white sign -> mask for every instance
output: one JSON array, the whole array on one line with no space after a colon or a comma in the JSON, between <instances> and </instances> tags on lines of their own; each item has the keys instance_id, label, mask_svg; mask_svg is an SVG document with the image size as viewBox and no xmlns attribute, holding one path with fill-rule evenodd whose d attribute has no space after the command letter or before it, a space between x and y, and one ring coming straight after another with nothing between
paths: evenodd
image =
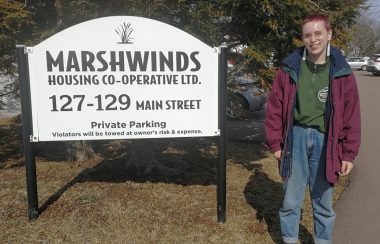
<instances>
[{"instance_id":1,"label":"white sign","mask_svg":"<svg viewBox=\"0 0 380 244\"><path fill-rule=\"evenodd\" d=\"M215 136L219 135L218 124L218 49L210 47L187 33L167 24L146 18L127 16L115 16L96 19L76 25L61 32L33 47L27 47L28 51L33 129L33 141L40 141L112 139Z\"/></svg>"}]
</instances>

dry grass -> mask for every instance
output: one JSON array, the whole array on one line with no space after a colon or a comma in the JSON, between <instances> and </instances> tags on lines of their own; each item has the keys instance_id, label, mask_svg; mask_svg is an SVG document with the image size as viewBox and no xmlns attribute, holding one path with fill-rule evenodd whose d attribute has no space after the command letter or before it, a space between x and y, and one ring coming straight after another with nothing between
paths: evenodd
<instances>
[{"instance_id":1,"label":"dry grass","mask_svg":"<svg viewBox=\"0 0 380 244\"><path fill-rule=\"evenodd\" d=\"M53 161L47 157L38 157L37 162L38 194L41 215L36 221L28 222L25 172L19 148L3 151L20 142L20 133L10 133L12 127L15 132L17 128L6 123L2 123L0 133L2 142L0 156L5 165L0 171L0 243L194 243L279 243L280 239L278 217L278 209L281 204L281 181L277 173L277 163L262 145L239 141L227 141L227 223L216 223L216 150L215 141L211 139L194 138L157 141L155 149L157 160L173 167L178 162L182 165L187 165L185 174L170 178L159 175L148 177L135 177L124 170L124 158L114 156L128 149L128 143L102 144L103 151L99 151L100 159L82 162ZM302 243L311 243L312 224L311 220L310 203L307 199L300 230ZM336 198L342 193L344 178L336 188ZM60 148L56 146L50 149L51 154L58 153ZM4 137L11 141L6 144Z\"/></svg>"}]
</instances>

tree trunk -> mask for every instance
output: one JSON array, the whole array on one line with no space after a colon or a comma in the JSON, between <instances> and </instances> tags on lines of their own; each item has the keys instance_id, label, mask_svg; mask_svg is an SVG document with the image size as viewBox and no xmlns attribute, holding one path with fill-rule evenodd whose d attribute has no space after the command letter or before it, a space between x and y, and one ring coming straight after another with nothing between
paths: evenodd
<instances>
[{"instance_id":1,"label":"tree trunk","mask_svg":"<svg viewBox=\"0 0 380 244\"><path fill-rule=\"evenodd\" d=\"M134 172L138 175L151 176L158 175L173 176L182 173L182 170L171 168L164 165L159 162L156 158L153 151L154 143L153 139L139 139L137 140L133 140L130 151L126 158L126 170Z\"/></svg>"},{"instance_id":2,"label":"tree trunk","mask_svg":"<svg viewBox=\"0 0 380 244\"><path fill-rule=\"evenodd\" d=\"M87 141L68 141L70 142L65 142L65 155L67 160L72 161L83 161L91 159L98 157L97 155L92 148L91 142Z\"/></svg>"}]
</instances>

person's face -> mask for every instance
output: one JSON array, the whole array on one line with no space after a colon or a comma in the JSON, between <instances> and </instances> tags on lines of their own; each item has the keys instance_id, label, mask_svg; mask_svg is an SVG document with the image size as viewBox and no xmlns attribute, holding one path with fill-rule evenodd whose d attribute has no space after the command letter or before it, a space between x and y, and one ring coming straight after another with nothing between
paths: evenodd
<instances>
[{"instance_id":1,"label":"person's face","mask_svg":"<svg viewBox=\"0 0 380 244\"><path fill-rule=\"evenodd\" d=\"M327 44L331 39L332 31L326 29L323 21L312 21L305 24L302 28L302 39L307 50L310 58L314 61L324 61L326 56L326 52Z\"/></svg>"}]
</instances>

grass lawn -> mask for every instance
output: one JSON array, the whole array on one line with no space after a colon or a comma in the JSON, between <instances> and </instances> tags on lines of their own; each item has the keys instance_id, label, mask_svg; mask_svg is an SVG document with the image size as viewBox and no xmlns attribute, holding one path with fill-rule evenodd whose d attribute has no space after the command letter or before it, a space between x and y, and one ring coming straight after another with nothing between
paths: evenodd
<instances>
[{"instance_id":1,"label":"grass lawn","mask_svg":"<svg viewBox=\"0 0 380 244\"><path fill-rule=\"evenodd\" d=\"M156 140L154 148L156 159L163 164L175 168L180 167L184 173L169 177L159 174L148 176L137 176L125 170L125 156L131 142L119 141L99 142L98 158L80 162L68 162L52 156L63 154L59 143L45 144L37 156L38 197L41 214L37 220L29 221L27 217L27 202L25 169L20 147L20 127L13 119L0 120L0 159L3 164L0 173L0 243L238 243L280 243L278 212L282 200L281 179L278 175L276 161L263 145L245 141L227 141L227 223L217 223L216 196L216 166L217 144L213 138L196 138ZM307 195L300 230L301 243L312 243L312 219L310 203ZM341 178L335 192L335 203L342 193L347 178Z\"/></svg>"}]
</instances>

